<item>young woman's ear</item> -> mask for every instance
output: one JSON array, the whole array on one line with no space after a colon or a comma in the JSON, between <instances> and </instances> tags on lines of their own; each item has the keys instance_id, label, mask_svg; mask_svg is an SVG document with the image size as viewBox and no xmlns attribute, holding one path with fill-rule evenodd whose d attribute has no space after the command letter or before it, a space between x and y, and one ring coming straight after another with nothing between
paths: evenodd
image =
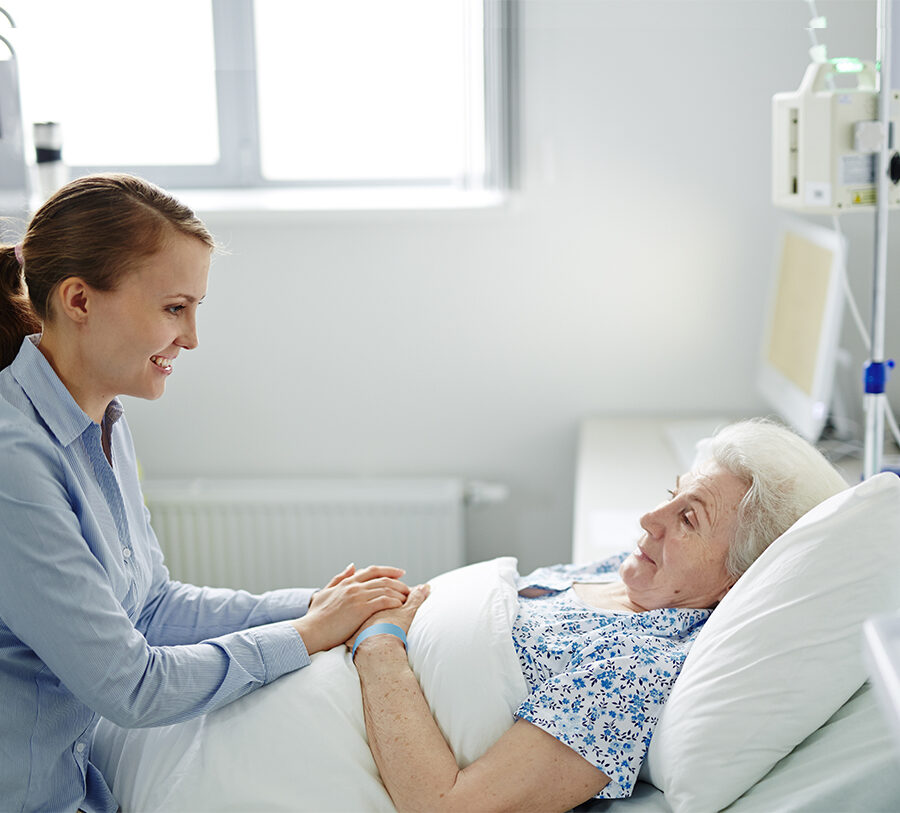
<instances>
[{"instance_id":1,"label":"young woman's ear","mask_svg":"<svg viewBox=\"0 0 900 813\"><path fill-rule=\"evenodd\" d=\"M88 307L91 290L80 277L68 277L59 284L54 294L55 308L60 316L64 316L79 324L83 323L88 315Z\"/></svg>"}]
</instances>

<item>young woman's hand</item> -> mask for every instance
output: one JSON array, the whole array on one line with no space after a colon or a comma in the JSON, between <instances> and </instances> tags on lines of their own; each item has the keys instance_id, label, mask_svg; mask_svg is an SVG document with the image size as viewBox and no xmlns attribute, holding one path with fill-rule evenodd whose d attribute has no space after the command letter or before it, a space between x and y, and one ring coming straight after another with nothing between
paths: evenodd
<instances>
[{"instance_id":1,"label":"young woman's hand","mask_svg":"<svg viewBox=\"0 0 900 813\"><path fill-rule=\"evenodd\" d=\"M384 610L369 617L345 642L348 648L352 648L358 636L366 629L376 624L383 623L393 624L401 628L407 634L416 613L430 593L430 585L426 584L417 586L411 589L408 596L402 605L398 607ZM359 652L380 636L373 635L360 643Z\"/></svg>"},{"instance_id":2,"label":"young woman's hand","mask_svg":"<svg viewBox=\"0 0 900 813\"><path fill-rule=\"evenodd\" d=\"M305 616L292 623L300 634L309 654L328 649L343 642L375 613L402 607L410 592L409 586L398 580L405 574L402 569L384 566L371 566L357 572L352 564L338 574L323 588L315 593L310 601L309 609Z\"/></svg>"}]
</instances>

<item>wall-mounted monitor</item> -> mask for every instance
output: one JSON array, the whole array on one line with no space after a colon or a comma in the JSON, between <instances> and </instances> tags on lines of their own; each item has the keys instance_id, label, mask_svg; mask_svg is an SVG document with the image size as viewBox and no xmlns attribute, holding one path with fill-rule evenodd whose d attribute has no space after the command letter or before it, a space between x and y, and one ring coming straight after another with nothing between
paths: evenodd
<instances>
[{"instance_id":1,"label":"wall-mounted monitor","mask_svg":"<svg viewBox=\"0 0 900 813\"><path fill-rule=\"evenodd\" d=\"M758 382L761 393L784 420L811 442L818 440L829 416L832 400L844 302L841 274L845 273L846 243L842 235L833 230L800 220L790 220L781 227L774 275L761 351Z\"/></svg>"}]
</instances>

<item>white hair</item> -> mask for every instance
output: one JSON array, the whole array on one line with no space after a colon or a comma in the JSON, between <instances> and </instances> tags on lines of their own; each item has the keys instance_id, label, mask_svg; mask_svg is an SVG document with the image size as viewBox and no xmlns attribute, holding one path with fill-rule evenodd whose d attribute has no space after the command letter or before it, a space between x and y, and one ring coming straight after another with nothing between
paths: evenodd
<instances>
[{"instance_id":1,"label":"white hair","mask_svg":"<svg viewBox=\"0 0 900 813\"><path fill-rule=\"evenodd\" d=\"M825 457L807 441L786 427L767 419L755 419L724 426L714 436L699 442L693 469L710 460L748 483L749 487L739 506L737 528L729 549L726 565L730 574L738 578L772 542L812 508L831 496L847 488L847 483Z\"/></svg>"}]
</instances>

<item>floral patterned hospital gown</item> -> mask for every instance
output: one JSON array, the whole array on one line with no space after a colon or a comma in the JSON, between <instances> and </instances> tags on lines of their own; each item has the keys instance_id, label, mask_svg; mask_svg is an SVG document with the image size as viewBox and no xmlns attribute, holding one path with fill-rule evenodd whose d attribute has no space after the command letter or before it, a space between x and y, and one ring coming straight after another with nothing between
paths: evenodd
<instances>
[{"instance_id":1,"label":"floral patterned hospital gown","mask_svg":"<svg viewBox=\"0 0 900 813\"><path fill-rule=\"evenodd\" d=\"M711 611L692 609L662 609L636 613L602 610L583 603L571 587L576 582L617 581L616 574L626 554L587 566L563 565L540 569L518 580L518 588L539 587L552 591L547 595L534 598L519 597L520 610L513 629L513 638L529 692L516 714L568 745L611 779L597 798L618 798L630 796L658 719L688 651Z\"/></svg>"}]
</instances>

